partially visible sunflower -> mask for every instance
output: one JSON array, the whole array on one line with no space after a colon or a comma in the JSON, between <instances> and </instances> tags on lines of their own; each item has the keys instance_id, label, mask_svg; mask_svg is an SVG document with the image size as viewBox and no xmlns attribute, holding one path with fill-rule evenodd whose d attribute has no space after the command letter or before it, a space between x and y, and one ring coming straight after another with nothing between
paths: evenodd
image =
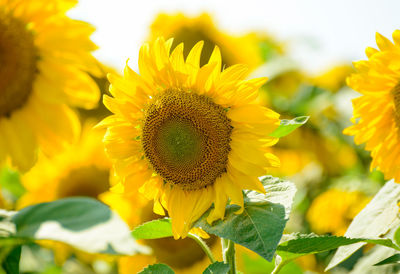
<instances>
[{"instance_id":1,"label":"partially visible sunflower","mask_svg":"<svg viewBox=\"0 0 400 274\"><path fill-rule=\"evenodd\" d=\"M158 214L164 214L165 208L172 219L173 233L176 238L185 237L195 221L214 203L214 207L208 217L208 222L223 218L225 213L225 207L228 201L241 207L238 213L243 211L243 189L251 189L261 192L265 191L258 177L267 173L267 168L279 166L279 159L266 151L279 140L268 135L280 125L279 114L256 103L259 87L265 83L266 78L244 80L247 75L247 67L243 65L234 65L221 72L221 57L219 48L215 47L208 63L200 68L200 58L204 42L197 43L184 60L183 44L178 45L170 54L173 39L166 41L161 37L153 43L142 46L139 57L140 76L126 65L123 79L109 74L112 97L104 96L104 104L115 114L103 120L99 125L108 127L104 140L106 151L111 159L127 193L139 190L149 198L154 200L154 211Z\"/></svg>"},{"instance_id":2,"label":"partially visible sunflower","mask_svg":"<svg viewBox=\"0 0 400 274\"><path fill-rule=\"evenodd\" d=\"M371 152L372 159L371 170L376 168L384 173L386 179L390 179L394 178L396 182L400 183L400 71L399 67L400 61L400 29L393 32L394 44L386 38L378 33L376 35L376 40L379 50L372 48L366 48L367 61L359 61L354 63L357 72L351 75L347 80L349 86L363 95L353 100L353 117L351 120L354 124L344 130L344 134L355 136L354 140L356 144L365 143L365 149Z\"/></svg>"},{"instance_id":3,"label":"partially visible sunflower","mask_svg":"<svg viewBox=\"0 0 400 274\"><path fill-rule=\"evenodd\" d=\"M159 263L165 263L174 269L175 273L179 274L202 273L210 263L209 259L198 244L193 240L189 238L175 240L172 237L152 240L144 240L143 244L150 246L153 252L149 255L138 255L121 257L118 261L118 269L120 274L137 273L150 264ZM152 204L148 200L138 193L125 194L115 191L105 193L100 195L100 199L114 210L118 212L122 218L132 229L145 222L161 218L161 216L154 214ZM216 258L220 260L220 253L221 247L215 236L204 240L210 247Z\"/></svg>"},{"instance_id":4,"label":"partially visible sunflower","mask_svg":"<svg viewBox=\"0 0 400 274\"><path fill-rule=\"evenodd\" d=\"M158 37L162 36L167 39L174 38L171 48L172 50L181 43L185 44L183 51L185 58L189 53L191 48L200 41L204 41L203 51L200 60L200 66L207 63L216 45L220 48L222 57L222 64L228 66L240 63L248 65L251 70L260 65L263 61L262 51L260 47L261 42L260 37L252 33L240 36L235 36L228 34L217 28L209 14L204 13L196 17L189 17L181 13L172 15L163 13L160 13L151 26L151 32L149 41L155 41ZM263 41L271 43L271 39L267 39L267 37L263 37Z\"/></svg>"},{"instance_id":5,"label":"partially visible sunflower","mask_svg":"<svg viewBox=\"0 0 400 274\"><path fill-rule=\"evenodd\" d=\"M18 208L20 208L37 203L53 201L58 199L75 196L84 196L98 198L98 195L108 190L110 186L109 181L111 164L105 155L101 141L104 132L91 130L93 123L87 123L84 128L81 139L78 143L50 159L41 155L37 164L28 172L23 175L21 179L23 185L26 189L26 193L18 200Z\"/></svg>"},{"instance_id":6,"label":"partially visible sunflower","mask_svg":"<svg viewBox=\"0 0 400 274\"><path fill-rule=\"evenodd\" d=\"M68 18L64 13L77 2L68 0L23 1L5 0L0 0L0 58L1 62L0 73L0 162L10 158L12 164L22 171L28 170L36 160L38 147L47 154L53 154L75 140L79 136L80 124L76 115L69 106L78 106L86 108L93 108L99 101L99 92L97 86L87 73L99 74L96 61L90 52L97 48L89 39L90 34L94 31L93 27L86 23Z\"/></svg>"},{"instance_id":7,"label":"partially visible sunflower","mask_svg":"<svg viewBox=\"0 0 400 274\"><path fill-rule=\"evenodd\" d=\"M338 65L333 67L319 75L310 79L310 82L319 87L330 91L334 93L336 92L346 85L346 79L350 74L354 72L354 70L351 65L343 64L342 65Z\"/></svg>"},{"instance_id":8,"label":"partially visible sunflower","mask_svg":"<svg viewBox=\"0 0 400 274\"><path fill-rule=\"evenodd\" d=\"M360 191L348 191L337 189L331 189L316 197L313 201L306 215L307 219L310 224L312 231L321 234L325 234L330 233L334 235L341 236L345 233L352 220L367 204L370 200L370 198Z\"/></svg>"}]
</instances>

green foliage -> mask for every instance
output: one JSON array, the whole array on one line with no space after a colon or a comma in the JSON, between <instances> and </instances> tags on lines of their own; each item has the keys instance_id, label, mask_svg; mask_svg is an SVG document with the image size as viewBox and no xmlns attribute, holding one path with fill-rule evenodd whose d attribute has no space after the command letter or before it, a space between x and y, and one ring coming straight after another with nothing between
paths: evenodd
<instances>
[{"instance_id":1,"label":"green foliage","mask_svg":"<svg viewBox=\"0 0 400 274\"><path fill-rule=\"evenodd\" d=\"M254 258L250 257L248 254L244 253L243 256L244 270L243 268L244 273L249 274L259 274L261 269L263 274L264 273L271 273L273 270L275 266L275 259L271 262L269 262L264 259L260 257ZM282 267L279 273L280 274L303 274L303 271L299 265L298 265L294 262L290 262L283 267Z\"/></svg>"},{"instance_id":2,"label":"green foliage","mask_svg":"<svg viewBox=\"0 0 400 274\"><path fill-rule=\"evenodd\" d=\"M396 263L400 262L400 254L395 254L383 260L378 263L374 264L374 266L378 266L383 265Z\"/></svg>"},{"instance_id":3,"label":"green foliage","mask_svg":"<svg viewBox=\"0 0 400 274\"><path fill-rule=\"evenodd\" d=\"M203 274L226 274L228 273L230 269L229 265L224 263L225 262L216 262L210 265L204 270Z\"/></svg>"},{"instance_id":4,"label":"green foliage","mask_svg":"<svg viewBox=\"0 0 400 274\"><path fill-rule=\"evenodd\" d=\"M391 181L389 181L384 185L369 203L353 220L345 234L345 236L353 238L377 238L388 233L389 229L393 229L393 225L398 218L399 207L398 207L397 202L400 196L400 185ZM341 247L338 249L325 270L331 269L349 257L362 246L366 244L366 242L360 242L352 245Z\"/></svg>"},{"instance_id":5,"label":"green foliage","mask_svg":"<svg viewBox=\"0 0 400 274\"><path fill-rule=\"evenodd\" d=\"M12 217L12 221L15 223L17 231L15 236L24 237L28 237L35 238L35 234L43 223L48 222L55 221L62 227L72 231L81 231L83 230L105 222L111 218L111 212L106 205L101 203L96 200L88 198L73 197L71 198L63 199L47 203L42 203L25 208Z\"/></svg>"},{"instance_id":6,"label":"green foliage","mask_svg":"<svg viewBox=\"0 0 400 274\"><path fill-rule=\"evenodd\" d=\"M227 206L224 220L219 220L210 225L206 220L210 210L205 213L193 226L201 228L207 232L232 241L236 243L244 246L257 253L271 262L277 246L282 236L283 230L286 224L296 189L292 183L268 176L262 179L263 184L267 194L261 194L254 191L245 191L244 210L242 214L235 214L239 206L233 205Z\"/></svg>"},{"instance_id":7,"label":"green foliage","mask_svg":"<svg viewBox=\"0 0 400 274\"><path fill-rule=\"evenodd\" d=\"M309 117L310 116L300 116L290 120L281 120L279 127L273 132L269 136L280 138L285 136L289 134L299 127L303 125L308 121Z\"/></svg>"},{"instance_id":8,"label":"green foliage","mask_svg":"<svg viewBox=\"0 0 400 274\"><path fill-rule=\"evenodd\" d=\"M8 168L2 168L4 169L0 169L0 188L2 188L6 190L13 195L15 199L19 198L21 196L25 193L25 188L22 186L19 173Z\"/></svg>"},{"instance_id":9,"label":"green foliage","mask_svg":"<svg viewBox=\"0 0 400 274\"><path fill-rule=\"evenodd\" d=\"M147 267L142 271L138 274L173 274L174 272L170 267L164 264L153 264L155 265L150 265Z\"/></svg>"},{"instance_id":10,"label":"green foliage","mask_svg":"<svg viewBox=\"0 0 400 274\"><path fill-rule=\"evenodd\" d=\"M306 234L293 234L287 236L289 239L280 243L277 249L277 253L282 259L282 263L305 255L318 253L335 249L339 247L356 243L362 242L386 246L400 251L400 248L396 245L389 239L377 239L355 238L350 238L326 235Z\"/></svg>"},{"instance_id":11,"label":"green foliage","mask_svg":"<svg viewBox=\"0 0 400 274\"><path fill-rule=\"evenodd\" d=\"M19 262L21 254L21 246L18 246L10 249L12 250L10 252L6 252L8 253L5 259L2 263L2 265L1 265L4 271L8 274L18 274L19 272ZM4 249L1 249L0 247L0 254L5 249L8 247L4 247Z\"/></svg>"},{"instance_id":12,"label":"green foliage","mask_svg":"<svg viewBox=\"0 0 400 274\"><path fill-rule=\"evenodd\" d=\"M130 233L128 226L104 204L96 200L90 198L74 197L47 203L42 203L25 208L14 214L8 219L4 219L0 224L9 226L10 219L14 227L9 230L8 234L0 238L0 242L5 246L15 246L28 243L37 240L51 240L63 242L72 246L90 253L119 254L125 254L129 255L134 254L139 251L146 252L147 250L136 244Z\"/></svg>"},{"instance_id":13,"label":"green foliage","mask_svg":"<svg viewBox=\"0 0 400 274\"><path fill-rule=\"evenodd\" d=\"M393 240L394 238L395 243L400 246L400 227L398 227L395 232L394 235Z\"/></svg>"},{"instance_id":14,"label":"green foliage","mask_svg":"<svg viewBox=\"0 0 400 274\"><path fill-rule=\"evenodd\" d=\"M153 220L154 221L147 222L135 228L132 232L133 237L138 240L141 239L156 239L160 238L171 237L173 236L172 231L171 221L168 217L163 219Z\"/></svg>"}]
</instances>

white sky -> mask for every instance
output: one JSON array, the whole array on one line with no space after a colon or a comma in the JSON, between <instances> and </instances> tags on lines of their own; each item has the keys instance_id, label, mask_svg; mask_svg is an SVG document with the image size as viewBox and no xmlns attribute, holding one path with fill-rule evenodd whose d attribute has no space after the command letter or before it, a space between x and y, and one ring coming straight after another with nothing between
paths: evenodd
<instances>
[{"instance_id":1,"label":"white sky","mask_svg":"<svg viewBox=\"0 0 400 274\"><path fill-rule=\"evenodd\" d=\"M375 31L391 38L391 34L396 28L400 28L400 0L266 0L262 1L250 0L231 0L227 1L209 0L141 0L80 0L79 5L69 13L74 18L87 21L96 26L97 30L92 38L100 48L95 54L99 60L120 70L124 67L127 57L131 58L132 65L137 64L138 51L144 39L148 34L150 25L158 12L176 12L181 11L191 15L196 15L204 11L211 13L214 17L217 26L226 31L234 33L242 33L253 30L264 30L281 40L291 42L291 55L305 69L311 72L317 72L341 61L350 61L364 59L364 51L367 46L375 46Z\"/></svg>"}]
</instances>

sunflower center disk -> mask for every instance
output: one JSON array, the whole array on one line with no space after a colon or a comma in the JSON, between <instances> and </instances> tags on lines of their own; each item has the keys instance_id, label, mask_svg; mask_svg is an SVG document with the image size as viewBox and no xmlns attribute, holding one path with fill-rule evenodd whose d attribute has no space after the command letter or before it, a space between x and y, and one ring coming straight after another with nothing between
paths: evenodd
<instances>
[{"instance_id":1,"label":"sunflower center disk","mask_svg":"<svg viewBox=\"0 0 400 274\"><path fill-rule=\"evenodd\" d=\"M108 190L109 186L109 171L100 169L94 166L86 166L73 169L61 180L57 190L57 197L62 198L80 196L84 196L96 198L98 197L98 195Z\"/></svg>"},{"instance_id":2,"label":"sunflower center disk","mask_svg":"<svg viewBox=\"0 0 400 274\"><path fill-rule=\"evenodd\" d=\"M205 96L174 90L167 90L160 95L156 96L145 112L145 119L143 129L142 144L145 155L155 171L166 181L187 190L194 190L211 185L226 169L230 147L230 138L232 127L224 109Z\"/></svg>"},{"instance_id":3,"label":"sunflower center disk","mask_svg":"<svg viewBox=\"0 0 400 274\"><path fill-rule=\"evenodd\" d=\"M4 11L0 11L0 98L0 117L9 117L13 111L18 109L24 105L28 99L32 91L34 78L37 70L36 63L37 57L33 39L33 34L26 28L26 24Z\"/></svg>"}]
</instances>

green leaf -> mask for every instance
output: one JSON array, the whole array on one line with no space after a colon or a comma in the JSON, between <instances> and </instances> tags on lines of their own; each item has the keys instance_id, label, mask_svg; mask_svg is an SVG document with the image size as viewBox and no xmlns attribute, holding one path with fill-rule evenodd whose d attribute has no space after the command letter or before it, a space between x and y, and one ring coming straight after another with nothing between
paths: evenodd
<instances>
[{"instance_id":1,"label":"green leaf","mask_svg":"<svg viewBox=\"0 0 400 274\"><path fill-rule=\"evenodd\" d=\"M155 265L150 265L147 267L142 271L138 274L173 274L174 272L170 267L164 264L153 264Z\"/></svg>"},{"instance_id":2,"label":"green leaf","mask_svg":"<svg viewBox=\"0 0 400 274\"><path fill-rule=\"evenodd\" d=\"M245 191L244 206L244 210L242 214L235 214L239 206L233 205L227 206L224 220L219 220L210 225L206 220L211 210L209 210L193 225L199 227L209 233L214 234L222 238L229 239L236 243L244 246L257 253L269 261L272 260L277 246L282 236L283 230L288 219L294 195L296 191L294 184L271 176L267 176L261 179L267 194L261 194L254 191Z\"/></svg>"},{"instance_id":3,"label":"green leaf","mask_svg":"<svg viewBox=\"0 0 400 274\"><path fill-rule=\"evenodd\" d=\"M378 263L374 264L374 266L378 266L387 264L391 264L400 262L400 254L395 254L383 260Z\"/></svg>"},{"instance_id":4,"label":"green leaf","mask_svg":"<svg viewBox=\"0 0 400 274\"><path fill-rule=\"evenodd\" d=\"M19 173L10 169L6 167L2 169L0 169L0 187L8 191L16 198L18 198L24 194L26 190L25 189L22 185L20 179Z\"/></svg>"},{"instance_id":5,"label":"green leaf","mask_svg":"<svg viewBox=\"0 0 400 274\"><path fill-rule=\"evenodd\" d=\"M399 208L398 207L397 202L400 196L400 184L394 183L394 181L389 181L383 186L375 196L367 205L353 220L344 236L351 238L377 238L387 233L393 226L398 217ZM361 242L355 244L342 247L338 249L326 268L328 270L334 267L352 255L353 253L367 243Z\"/></svg>"},{"instance_id":6,"label":"green leaf","mask_svg":"<svg viewBox=\"0 0 400 274\"><path fill-rule=\"evenodd\" d=\"M146 252L147 250L137 244L132 237L128 227L117 214L113 213L106 205L92 198L72 197L51 202L34 205L23 209L11 217L16 227L16 231L14 237L23 239L38 240L51 240L63 242L90 253L121 254L134 254L139 251Z\"/></svg>"},{"instance_id":7,"label":"green leaf","mask_svg":"<svg viewBox=\"0 0 400 274\"><path fill-rule=\"evenodd\" d=\"M301 256L318 253L335 249L341 246L343 246L361 242L381 245L395 249L400 251L400 248L396 245L389 239L376 239L354 238L350 238L326 235L306 234L292 234L285 237L292 238L284 242L280 243L277 249L277 254L281 257L283 262L291 260Z\"/></svg>"},{"instance_id":8,"label":"green leaf","mask_svg":"<svg viewBox=\"0 0 400 274\"><path fill-rule=\"evenodd\" d=\"M273 132L269 136L280 138L285 136L289 134L293 131L307 122L309 118L309 116L300 116L290 120L281 120L279 127Z\"/></svg>"},{"instance_id":9,"label":"green leaf","mask_svg":"<svg viewBox=\"0 0 400 274\"><path fill-rule=\"evenodd\" d=\"M2 268L4 269L7 274L18 274L19 272L19 264L21 253L21 246L14 247L5 259L2 264Z\"/></svg>"},{"instance_id":10,"label":"green leaf","mask_svg":"<svg viewBox=\"0 0 400 274\"><path fill-rule=\"evenodd\" d=\"M395 232L393 238L395 242L399 247L400 245L400 227L398 227Z\"/></svg>"},{"instance_id":11,"label":"green leaf","mask_svg":"<svg viewBox=\"0 0 400 274\"><path fill-rule=\"evenodd\" d=\"M160 238L171 237L173 236L172 231L171 221L168 217L163 219L159 219L147 222L135 228L132 232L133 237L138 240L141 239L156 239Z\"/></svg>"},{"instance_id":12,"label":"green leaf","mask_svg":"<svg viewBox=\"0 0 400 274\"><path fill-rule=\"evenodd\" d=\"M203 274L224 274L228 273L230 268L228 264L226 264L223 262L216 262L210 265L204 270Z\"/></svg>"}]
</instances>

